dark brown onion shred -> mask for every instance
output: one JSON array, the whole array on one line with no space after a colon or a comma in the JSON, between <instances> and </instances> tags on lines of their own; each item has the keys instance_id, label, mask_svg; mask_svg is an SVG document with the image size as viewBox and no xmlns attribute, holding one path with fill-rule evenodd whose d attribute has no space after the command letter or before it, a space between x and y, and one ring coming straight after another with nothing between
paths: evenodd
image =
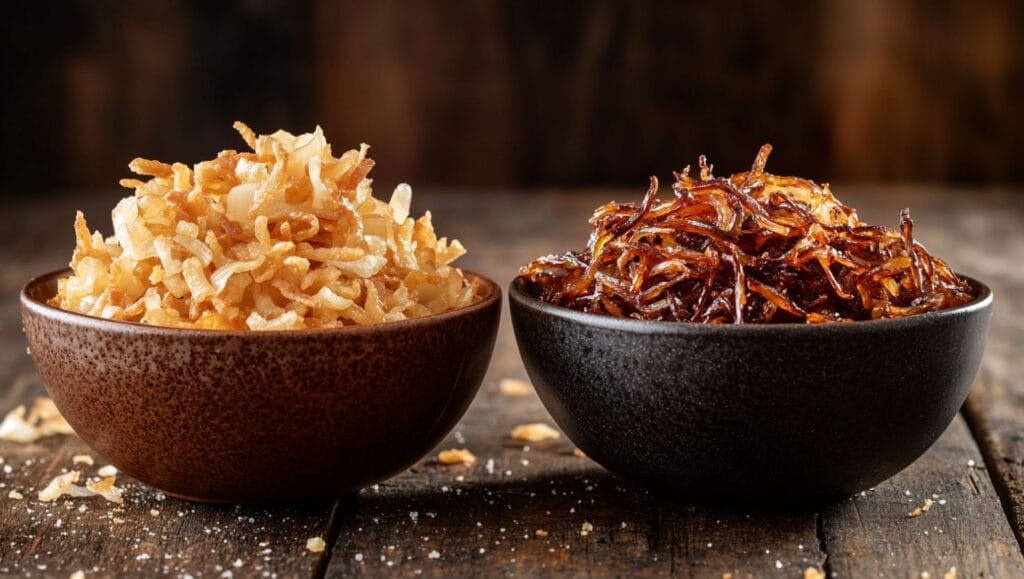
<instances>
[{"instance_id":1,"label":"dark brown onion shred","mask_svg":"<svg viewBox=\"0 0 1024 579\"><path fill-rule=\"evenodd\" d=\"M772 146L762 146L750 171L716 179L703 155L699 161L700 175L692 178L688 167L675 176L674 199L657 199L658 181L654 176L642 203L609 203L597 209L590 220L593 229L586 250L539 258L520 270L529 290L546 302L585 312L649 320L731 323L837 322L902 317L955 307L973 299L970 286L953 272L946 262L931 255L915 239L908 209L900 211L900 230L861 223L854 210L835 199L828 188L802 178L774 176L763 171Z\"/></svg>"}]
</instances>

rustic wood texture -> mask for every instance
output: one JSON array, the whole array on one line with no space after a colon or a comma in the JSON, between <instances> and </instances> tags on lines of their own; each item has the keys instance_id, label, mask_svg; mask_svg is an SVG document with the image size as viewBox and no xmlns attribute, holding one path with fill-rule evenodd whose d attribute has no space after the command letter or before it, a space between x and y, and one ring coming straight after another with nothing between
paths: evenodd
<instances>
[{"instance_id":1,"label":"rustic wood texture","mask_svg":"<svg viewBox=\"0 0 1024 579\"><path fill-rule=\"evenodd\" d=\"M156 574L214 576L230 571L236 576L336 576L392 574L406 576L584 575L611 576L799 577L809 567L844 576L940 577L955 566L960 577L1024 576L1024 562L1014 532L1020 533L1024 388L1021 365L1024 234L1019 225L1024 217L1014 192L962 192L912 187L879 189L839 188L840 195L861 209L862 218L893 224L899 207L913 206L918 238L963 271L990 282L996 291L996 316L980 378L963 418L958 417L936 445L910 468L872 490L820 511L740 510L673 503L611 476L588 459L574 455L570 440L524 446L508 437L515 424L551 421L534 393L519 398L500 393L498 382L504 378L525 379L506 314L489 374L476 401L442 448L467 447L479 457L474 466L442 466L432 454L405 473L365 491L350 503L260 508L211 507L175 501L124 477L127 503L123 508L98 499L67 499L47 507L34 499L40 487L63 469L79 468L87 475L100 466L73 465L71 456L89 452L75 437L56 437L29 446L0 442L0 455L12 471L0 476L0 575L65 576L80 569L92 576ZM506 284L520 264L535 256L581 244L591 207L607 199L628 200L643 193L608 189L575 195L554 191L429 191L414 199L414 213L430 208L440 231L461 238L471 250L462 263ZM0 411L43 393L23 344L15 292L29 276L61 266L69 256L73 208L86 208L95 228L110 229L106 213L119 193L107 192L93 196L61 197L15 207L0 216L0 259L6 265L0 278ZM322 555L307 552L305 540L323 536L329 547ZM908 515L927 499L935 504L918 518ZM25 494L21 501L6 498L12 488Z\"/></svg>"},{"instance_id":2,"label":"rustic wood texture","mask_svg":"<svg viewBox=\"0 0 1024 579\"><path fill-rule=\"evenodd\" d=\"M829 568L840 577L876 576L919 577L925 572L938 579L954 568L966 576L1003 577L1020 576L1024 569L1018 545L1008 527L978 450L962 418L958 416L932 449L910 467L872 490L825 509L822 524L825 548L829 554Z\"/></svg>"},{"instance_id":3,"label":"rustic wood texture","mask_svg":"<svg viewBox=\"0 0 1024 579\"><path fill-rule=\"evenodd\" d=\"M281 576L311 576L322 566L324 554L306 551L306 538L327 535L331 504L266 508L198 505L170 498L127 477L119 476L118 486L124 488L124 505L116 505L98 497L59 500L53 503L39 503L35 494L57 475L70 470L79 470L83 477L94 476L103 461L76 437L60 437L13 449L6 445L0 451L13 472L3 476L0 530L0 576L28 574L65 577L77 570L100 576L217 576L227 570L239 576L258 576L264 572ZM95 456L95 465L72 464L75 455ZM12 489L25 495L20 501L7 498Z\"/></svg>"},{"instance_id":4,"label":"rustic wood texture","mask_svg":"<svg viewBox=\"0 0 1024 579\"><path fill-rule=\"evenodd\" d=\"M8 3L2 20L7 91L0 91L0 110L5 112L0 151L5 163L3 196L61 187L105 186L123 176L125 161L135 156L196 160L234 140L229 122L240 118L262 132L282 128L303 133L319 122L336 145L373 144L381 175L422 184L492 186L627 184L655 169L674 168L705 151L722 166L746 166L765 139L797 173L836 179L956 180L968 183L1024 182L1024 117L1018 110L1024 95L1024 12L1015 0L796 1L763 0L720 3L659 0L560 2L521 0L515 2L299 0L232 0L191 4L172 0Z\"/></svg>"}]
</instances>

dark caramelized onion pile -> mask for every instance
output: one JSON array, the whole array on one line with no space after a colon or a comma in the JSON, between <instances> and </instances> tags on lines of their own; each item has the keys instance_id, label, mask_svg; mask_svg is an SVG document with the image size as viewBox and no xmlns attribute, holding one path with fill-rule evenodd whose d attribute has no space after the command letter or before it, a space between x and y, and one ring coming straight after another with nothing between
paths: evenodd
<instances>
[{"instance_id":1,"label":"dark caramelized onion pile","mask_svg":"<svg viewBox=\"0 0 1024 579\"><path fill-rule=\"evenodd\" d=\"M675 176L674 199L657 199L658 181L654 176L642 203L610 203L597 209L590 221L593 228L586 250L541 258L520 269L528 290L547 302L582 311L636 319L714 323L836 322L901 317L958 306L972 300L971 288L942 260L932 256L913 237L913 224L906 209L900 212L900 230L864 224L857 217L854 209L839 203L827 187L802 178L774 176L763 171L772 146L763 145L750 171L725 178L714 178L711 167L701 156L699 176L691 176L688 167Z\"/></svg>"}]
</instances>

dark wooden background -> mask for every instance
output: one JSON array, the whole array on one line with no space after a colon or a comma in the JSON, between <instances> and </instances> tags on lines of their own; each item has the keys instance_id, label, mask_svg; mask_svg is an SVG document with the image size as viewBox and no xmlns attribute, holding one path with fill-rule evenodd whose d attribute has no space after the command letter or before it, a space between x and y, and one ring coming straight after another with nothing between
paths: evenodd
<instances>
[{"instance_id":1,"label":"dark wooden background","mask_svg":"<svg viewBox=\"0 0 1024 579\"><path fill-rule=\"evenodd\" d=\"M406 180L420 185L644 185L647 174L664 175L706 151L723 170L747 166L762 141L776 144L775 166L822 180L1024 183L1024 114L1024 10L1018 1L925 0L678 2L669 1L429 1L229 0L224 2L43 0L6 6L2 25L4 76L0 187L4 196L26 196L57 187L108 187L125 174L127 162L136 155L195 162L223 148L243 146L229 126L241 118L263 132L282 127L299 132L321 123L337 147L371 143L382 182Z\"/></svg>"}]
</instances>

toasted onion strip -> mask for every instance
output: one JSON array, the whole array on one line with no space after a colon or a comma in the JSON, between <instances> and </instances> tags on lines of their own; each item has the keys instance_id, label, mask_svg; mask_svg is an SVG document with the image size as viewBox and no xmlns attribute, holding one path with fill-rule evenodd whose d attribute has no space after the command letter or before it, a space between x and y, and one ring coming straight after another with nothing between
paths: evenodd
<instances>
[{"instance_id":1,"label":"toasted onion strip","mask_svg":"<svg viewBox=\"0 0 1024 579\"><path fill-rule=\"evenodd\" d=\"M900 231L861 223L854 210L835 199L829 188L801 178L774 176L764 171L772 146L762 146L750 171L725 178L714 178L711 166L703 156L699 160L699 177L691 177L689 166L676 176L673 199L658 200L655 177L641 203L610 203L598 208L590 220L593 230L585 250L539 258L520 270L530 289L545 301L582 311L639 319L720 323L833 322L899 317L954 307L972 299L971 288L942 260L929 254L913 237L913 223L906 209L900 213Z\"/></svg>"},{"instance_id":2,"label":"toasted onion strip","mask_svg":"<svg viewBox=\"0 0 1024 579\"><path fill-rule=\"evenodd\" d=\"M81 212L75 217L76 248L71 264L74 274L59 283L58 293L51 304L84 314L165 326L210 329L278 330L379 323L442 312L476 302L478 286L449 264L466 252L459 242L435 235L429 213L417 219L410 217L411 187L401 183L387 202L374 198L367 174L373 166L365 145L334 157L321 129L299 136L282 131L260 136L241 122L234 125L252 152L223 151L214 159L189 166L135 158L129 168L148 179L123 180L135 193L121 201L113 211L114 236L105 240L99 233L91 234Z\"/></svg>"}]
</instances>

